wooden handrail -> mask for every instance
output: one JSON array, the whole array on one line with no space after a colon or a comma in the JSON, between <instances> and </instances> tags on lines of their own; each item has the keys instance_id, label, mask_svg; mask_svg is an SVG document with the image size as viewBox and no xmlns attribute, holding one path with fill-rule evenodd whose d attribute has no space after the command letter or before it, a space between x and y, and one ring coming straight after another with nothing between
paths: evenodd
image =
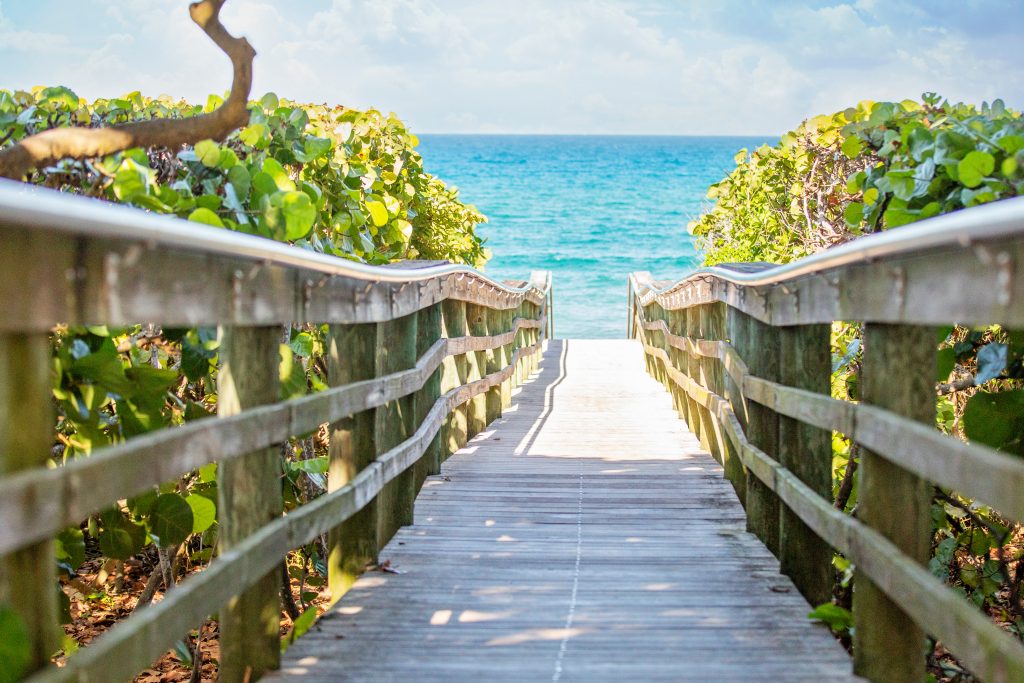
<instances>
[{"instance_id":1,"label":"wooden handrail","mask_svg":"<svg viewBox=\"0 0 1024 683\"><path fill-rule=\"evenodd\" d=\"M323 391L287 401L259 401L245 384L232 389L241 405L235 414L147 433L58 467L45 467L54 424L36 420L32 437L40 447L27 455L0 451L0 560L10 567L35 562L39 572L18 579L25 595L11 599L28 624L37 652L32 680L120 680L147 666L211 613L222 612L222 680L258 675L278 660L278 640L248 633L261 627L244 616L267 611L267 588L287 552L327 532L332 555L331 590L340 595L347 587L345 570L335 573L333 563L351 547L380 547L410 515L417 486L474 433L456 418L485 395L490 397L474 428L479 430L509 405L512 387L529 376L550 334L551 274L536 271L527 282L500 283L466 266L410 263L384 268L364 266L255 238L38 190L28 191L0 182L0 294L5 300L0 328L0 391L13 395L28 341L39 373L45 377L49 330L57 323L126 325L145 321L170 326L218 325L236 339L221 351L221 360L237 376L268 372L237 339L262 339L275 348L281 324L327 323L333 345L330 367L362 357L372 367ZM372 453L331 450L331 467L348 467L351 474L325 494L283 515L249 519L222 495L219 513L232 540L207 568L187 578L160 602L121 622L72 657L59 669L46 666L57 621L53 595L52 540L58 532L115 503L214 463L253 481L277 481L279 465L263 457L291 437L310 432L328 422L334 430L366 429ZM11 402L0 400L0 436L19 428ZM484 324L458 328L468 306L483 312ZM476 377L455 370L480 356ZM46 384L35 388L44 402L49 400ZM373 510L372 529L359 521ZM392 343L388 336L401 330L402 338ZM29 285L39 296L23 296ZM381 349L395 352L382 360ZM33 395L19 399L32 406Z\"/></svg>"},{"instance_id":2,"label":"wooden handrail","mask_svg":"<svg viewBox=\"0 0 1024 683\"><path fill-rule=\"evenodd\" d=\"M937 637L978 676L989 681L1024 681L1024 646L927 570L932 485L944 486L990 505L1012 519L1024 522L1024 460L977 443L965 443L934 428L934 351L929 325L958 323L1024 326L1024 290L1014 264L1024 263L1024 204L1019 199L1006 207L967 210L934 224L926 220L899 239L866 237L831 262L827 254L777 269L764 264L734 264L698 272L675 283L655 283L648 272L630 275L630 335L642 341L650 372L669 389L680 414L719 461L747 509L748 525L780 558L783 569L812 603L825 602L820 577L828 575L832 547L854 563L855 672L872 680L918 680L924 677L924 633ZM835 320L865 323L865 373L874 383L859 404L829 397L828 325ZM855 518L832 507L830 480L822 479L822 466L830 468L832 449L811 438L840 431L862 447L860 509ZM885 356L885 350L912 338L916 361ZM957 225L974 226L974 232L957 238ZM808 365L808 357L827 359L825 364ZM997 224L985 230L986 215Z\"/></svg>"}]
</instances>

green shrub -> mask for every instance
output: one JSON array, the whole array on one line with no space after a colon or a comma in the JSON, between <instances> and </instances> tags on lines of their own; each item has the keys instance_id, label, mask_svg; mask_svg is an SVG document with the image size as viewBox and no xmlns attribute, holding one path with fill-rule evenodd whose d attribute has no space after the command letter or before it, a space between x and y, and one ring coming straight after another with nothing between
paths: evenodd
<instances>
[{"instance_id":1,"label":"green shrub","mask_svg":"<svg viewBox=\"0 0 1024 683\"><path fill-rule=\"evenodd\" d=\"M474 228L486 218L473 207L459 202L457 192L426 172L416 148L418 141L395 116L328 105L300 104L283 100L271 93L250 105L251 124L231 134L224 143L200 142L194 148L131 150L93 161L66 161L30 174L30 182L123 203L159 213L175 214L199 222L288 242L323 253L374 263L407 258L447 259L481 266L486 257ZM9 144L41 130L66 125L102 126L149 118L185 118L213 110L222 100L212 95L204 107L164 97L149 99L136 92L119 98L87 102L62 86L23 92L0 91L0 141Z\"/></svg>"}]
</instances>

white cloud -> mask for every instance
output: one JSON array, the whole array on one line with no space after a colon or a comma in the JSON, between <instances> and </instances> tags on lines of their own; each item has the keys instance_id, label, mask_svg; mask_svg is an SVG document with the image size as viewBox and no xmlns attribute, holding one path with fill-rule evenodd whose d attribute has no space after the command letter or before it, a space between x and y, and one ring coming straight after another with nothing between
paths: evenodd
<instances>
[{"instance_id":1,"label":"white cloud","mask_svg":"<svg viewBox=\"0 0 1024 683\"><path fill-rule=\"evenodd\" d=\"M813 114L842 108L863 99L903 99L934 89L954 99L977 101L1001 96L1013 106L1024 105L1024 76L1017 67L1024 55L1011 30L1024 13L1012 2L976 0L967 8L952 0L939 0L924 6L905 0L808 2L671 0L297 0L279 4L266 0L233 0L224 7L224 22L230 31L246 35L257 49L254 91L273 90L292 99L334 102L396 111L419 131L730 134L781 132ZM226 59L189 20L185 0L123 0L74 24L21 12L17 23L0 8L0 70L14 80L0 85L19 88L40 82L63 82L89 97L138 89L176 94L198 100L227 88L231 74ZM17 50L43 42L54 48L33 54L33 64L26 70Z\"/></svg>"}]
</instances>

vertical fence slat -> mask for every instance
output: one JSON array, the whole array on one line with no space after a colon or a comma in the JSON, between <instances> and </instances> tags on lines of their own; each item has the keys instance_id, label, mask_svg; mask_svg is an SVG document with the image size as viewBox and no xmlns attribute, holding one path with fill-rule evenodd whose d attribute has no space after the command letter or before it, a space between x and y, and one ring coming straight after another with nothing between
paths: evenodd
<instances>
[{"instance_id":1,"label":"vertical fence slat","mask_svg":"<svg viewBox=\"0 0 1024 683\"><path fill-rule=\"evenodd\" d=\"M43 467L49 457L53 434L53 414L50 372L52 364L47 334L0 334L0 476L26 469ZM58 647L57 585L55 572L54 545L52 540L46 540L25 547L0 559L0 603L8 603L24 621L29 635L30 653L28 673L44 667Z\"/></svg>"},{"instance_id":2,"label":"vertical fence slat","mask_svg":"<svg viewBox=\"0 0 1024 683\"><path fill-rule=\"evenodd\" d=\"M418 311L416 355L418 359L442 336L441 308L440 304L434 304ZM416 492L420 490L426 477L440 472L441 435L439 431L428 445L415 467ZM432 373L415 397L416 410L415 417L417 429L440 396L441 372L440 368Z\"/></svg>"},{"instance_id":3,"label":"vertical fence slat","mask_svg":"<svg viewBox=\"0 0 1024 683\"><path fill-rule=\"evenodd\" d=\"M728 452L730 456L729 464L725 468L725 474L729 479L742 505L746 508L747 473L734 449L732 442L726 439ZM739 354L742 342L746 335L746 316L731 306L725 306L724 336ZM736 384L729 373L725 373L724 382L725 393L724 397L730 404L745 434L747 433L747 416L741 387Z\"/></svg>"},{"instance_id":4,"label":"vertical fence slat","mask_svg":"<svg viewBox=\"0 0 1024 683\"><path fill-rule=\"evenodd\" d=\"M934 425L936 405L935 391L936 335L932 328L900 325L866 324L864 331L864 357L862 369L863 401L929 425ZM856 673L873 681L888 682L925 680L924 633L899 606L878 589L867 576L859 572L854 578L854 667ZM931 530L931 487L923 480L865 448L861 453L858 494L858 519L883 534L911 558L926 565L930 552Z\"/></svg>"},{"instance_id":5,"label":"vertical fence slat","mask_svg":"<svg viewBox=\"0 0 1024 683\"><path fill-rule=\"evenodd\" d=\"M468 438L468 406L464 404L455 408L448 417L444 430L445 440L443 455L446 457L463 446ZM464 302L456 300L444 300L442 304L442 315L443 335L448 338L458 338L466 335L466 311ZM447 357L443 365L441 392L448 392L466 383L469 377L469 364L466 353Z\"/></svg>"},{"instance_id":6,"label":"vertical fence slat","mask_svg":"<svg viewBox=\"0 0 1024 683\"><path fill-rule=\"evenodd\" d=\"M511 405L511 396L513 381L511 375L502 381L500 386L501 396L501 406L503 410ZM514 309L505 309L500 312L501 325L500 330L501 333L508 333L516 322ZM503 369L511 362L515 348L514 338L513 341L502 346L500 352L500 364Z\"/></svg>"},{"instance_id":7,"label":"vertical fence slat","mask_svg":"<svg viewBox=\"0 0 1024 683\"><path fill-rule=\"evenodd\" d=\"M331 600L336 601L349 589L368 564L377 562L377 502L375 498L354 515L328 533L328 569ZM374 460L376 453L374 442L375 412L372 408L330 425L328 491L334 491L343 487ZM327 358L329 383L331 387L343 386L353 382L372 379L375 375L376 324L335 325L330 327Z\"/></svg>"},{"instance_id":8,"label":"vertical fence slat","mask_svg":"<svg viewBox=\"0 0 1024 683\"><path fill-rule=\"evenodd\" d=\"M277 669L280 663L280 581L276 569L230 601L220 612L220 679L224 681L254 680L266 671ZM281 465L278 447L270 447L221 463L218 476L220 551L228 551L258 529L282 514ZM280 327L221 327L220 357L221 365L218 376L218 416L231 416L251 408L277 402L279 398Z\"/></svg>"},{"instance_id":9,"label":"vertical fence slat","mask_svg":"<svg viewBox=\"0 0 1024 683\"><path fill-rule=\"evenodd\" d=\"M417 333L417 314L413 313L389 321L377 323L376 372L378 377L411 368L416 363ZM378 497L378 549L384 547L400 527L412 523L415 494L414 468L410 467L384 486ZM402 442L415 431L415 396L410 395L385 404L375 410L375 443L377 455L381 455Z\"/></svg>"},{"instance_id":10,"label":"vertical fence slat","mask_svg":"<svg viewBox=\"0 0 1024 683\"><path fill-rule=\"evenodd\" d=\"M487 424L487 395L479 394L468 401L468 437L471 438L483 431ZM487 308L474 304L466 304L466 321L469 334L473 336L487 336ZM479 351L466 354L469 367L469 374L468 381L472 382L483 378L486 373L487 361L486 352Z\"/></svg>"},{"instance_id":11,"label":"vertical fence slat","mask_svg":"<svg viewBox=\"0 0 1024 683\"><path fill-rule=\"evenodd\" d=\"M502 415L502 388L500 384L496 384L486 392L485 401L485 418L488 424ZM495 309L488 308L483 311L484 315L482 323L487 335L493 336L499 334L503 331L501 323L502 313ZM501 370L502 366L500 350L493 349L484 352L485 366L484 374L487 375Z\"/></svg>"},{"instance_id":12,"label":"vertical fence slat","mask_svg":"<svg viewBox=\"0 0 1024 683\"><path fill-rule=\"evenodd\" d=\"M826 542L811 531L796 514L783 506L780 524L780 570L789 577L812 606L828 602L832 594L833 572L831 565L832 550ZM784 384L828 396L830 392L831 360L830 326L826 324L779 327L780 381ZM831 432L810 426L791 418L779 416L779 462L825 499L831 501L832 444Z\"/></svg>"},{"instance_id":13,"label":"vertical fence slat","mask_svg":"<svg viewBox=\"0 0 1024 683\"><path fill-rule=\"evenodd\" d=\"M755 376L777 382L779 373L778 332L775 328L746 315L745 335L738 338L740 355L746 360L749 371ZM780 507L778 497L755 476L747 476L746 508L748 529L760 538L769 550L778 557L779 550ZM772 410L753 401L745 401L747 418L747 437L750 442L771 457L777 458L778 430L778 416Z\"/></svg>"},{"instance_id":14,"label":"vertical fence slat","mask_svg":"<svg viewBox=\"0 0 1024 683\"><path fill-rule=\"evenodd\" d=\"M746 486L742 464L732 443L723 431L723 427L715 417L715 426L725 478L729 480L741 501L744 499ZM708 325L711 338L728 342L731 338L729 307L724 303L716 303L709 307ZM720 359L712 359L714 392L731 403L736 393L733 383Z\"/></svg>"}]
</instances>

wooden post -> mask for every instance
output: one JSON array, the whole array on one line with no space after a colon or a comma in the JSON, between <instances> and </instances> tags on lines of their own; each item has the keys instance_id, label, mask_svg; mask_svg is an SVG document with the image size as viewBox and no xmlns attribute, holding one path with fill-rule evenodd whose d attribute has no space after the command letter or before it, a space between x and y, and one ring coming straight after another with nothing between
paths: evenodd
<instances>
[{"instance_id":1,"label":"wooden post","mask_svg":"<svg viewBox=\"0 0 1024 683\"><path fill-rule=\"evenodd\" d=\"M866 324L864 331L864 360L862 368L863 401L931 426L935 423L935 394L936 340L933 328L900 325ZM925 635L909 616L862 572L855 575L854 604L854 670L858 675L881 683L925 680ZM929 559L931 535L931 488L927 482L862 447L858 493L858 519L878 531L891 541L906 555L924 565Z\"/></svg>"},{"instance_id":2,"label":"wooden post","mask_svg":"<svg viewBox=\"0 0 1024 683\"><path fill-rule=\"evenodd\" d=\"M744 500L746 484L742 464L732 442L725 433L723 427L716 418L715 423L723 467L723 474L732 484L740 500ZM710 304L708 319L709 333L713 339L729 343L731 339L730 324L730 307L724 303ZM738 392L727 371L724 364L719 358L713 361L713 383L715 392L731 404L734 404L734 398Z\"/></svg>"},{"instance_id":3,"label":"wooden post","mask_svg":"<svg viewBox=\"0 0 1024 683\"><path fill-rule=\"evenodd\" d=\"M350 518L328 532L328 574L332 602L337 601L351 586L368 565L376 563L378 558L377 535L377 499L375 498ZM343 487L374 460L376 453L374 442L374 410L370 409L330 424L328 491L335 491ZM329 386L335 387L374 378L375 370L376 324L334 325L329 328L327 360Z\"/></svg>"},{"instance_id":4,"label":"wooden post","mask_svg":"<svg viewBox=\"0 0 1024 683\"><path fill-rule=\"evenodd\" d=\"M776 382L779 374L778 333L776 329L749 316L741 342L738 350L753 376ZM780 513L779 501L775 494L755 476L747 476L746 506L748 530L757 535L771 552L778 557ZM776 452L778 443L778 415L771 410L753 401L745 400L745 407L748 421L746 434L749 441L772 458L777 458Z\"/></svg>"},{"instance_id":5,"label":"wooden post","mask_svg":"<svg viewBox=\"0 0 1024 683\"><path fill-rule=\"evenodd\" d=\"M483 430L487 424L487 398L485 394L479 394L468 401L468 435L470 439ZM468 333L473 336L487 336L487 309L481 305L473 304L466 304L466 312ZM487 361L486 352L479 351L466 354L469 365L469 374L468 381L472 382L483 378L486 373Z\"/></svg>"},{"instance_id":6,"label":"wooden post","mask_svg":"<svg viewBox=\"0 0 1024 683\"><path fill-rule=\"evenodd\" d=\"M832 548L813 532L788 507L782 506L780 526L780 570L789 577L813 607L830 601L833 587ZM830 324L782 327L778 331L780 343L780 381L786 385L815 392L824 396L830 395L831 360ZM831 433L788 417L779 416L779 462L826 500L832 501L832 452Z\"/></svg>"},{"instance_id":7,"label":"wooden post","mask_svg":"<svg viewBox=\"0 0 1024 683\"><path fill-rule=\"evenodd\" d=\"M390 321L377 323L376 360L376 372L378 377L408 369L416 363L417 314L413 313ZM378 509L377 548L383 548L401 526L413 523L415 491L414 469L410 467L384 486L378 497ZM376 409L374 437L377 455L381 455L411 436L415 429L414 411L416 406L413 394L388 403Z\"/></svg>"},{"instance_id":8,"label":"wooden post","mask_svg":"<svg viewBox=\"0 0 1024 683\"><path fill-rule=\"evenodd\" d=\"M276 565L274 570L230 601L220 612L220 681L252 681L280 666L280 589L279 570ZM218 478L219 545L222 552L229 551L253 533L282 514L280 447L270 447L220 463ZM280 326L220 328L220 364L218 379L218 415L225 418L251 408L279 401Z\"/></svg>"},{"instance_id":9,"label":"wooden post","mask_svg":"<svg viewBox=\"0 0 1024 683\"><path fill-rule=\"evenodd\" d=\"M441 304L434 304L418 311L416 354L418 360L442 337ZM420 490L427 476L440 473L441 451L441 435L439 431L428 445L423 455L415 467L416 493ZM416 396L415 422L417 430L440 396L441 378L441 370L437 369L428 379Z\"/></svg>"},{"instance_id":10,"label":"wooden post","mask_svg":"<svg viewBox=\"0 0 1024 683\"><path fill-rule=\"evenodd\" d=\"M701 418L701 408L697 401L684 392L684 400L686 404L687 424L691 431L700 439L703 431L703 426ZM676 325L680 335L695 338L699 335L696 323L691 325L691 317L690 309L676 310ZM689 377L695 381L699 379L699 373L696 360L688 352L680 356L681 362L680 370Z\"/></svg>"},{"instance_id":11,"label":"wooden post","mask_svg":"<svg viewBox=\"0 0 1024 683\"><path fill-rule=\"evenodd\" d=\"M485 401L485 419L489 424L502 415L502 388L500 382L486 392ZM502 312L496 309L486 308L484 312L483 327L488 335L493 336L503 332L501 323ZM495 349L484 352L485 364L485 375L500 371L503 366L500 349Z\"/></svg>"},{"instance_id":12,"label":"wooden post","mask_svg":"<svg viewBox=\"0 0 1024 683\"><path fill-rule=\"evenodd\" d=\"M720 312L720 304L709 303L697 307L701 331L701 338L710 341L721 340L724 314ZM698 359L702 384L718 396L724 396L724 387L721 364L717 358L701 356ZM710 451L715 459L724 467L726 462L725 447L725 438L717 417L713 411L705 409L706 426L708 433L707 439Z\"/></svg>"},{"instance_id":13,"label":"wooden post","mask_svg":"<svg viewBox=\"0 0 1024 683\"><path fill-rule=\"evenodd\" d=\"M450 414L445 426L446 442L444 450L446 456L456 451L464 445L468 439L468 406L464 404L456 407ZM466 311L464 302L450 299L442 302L442 320L444 336L448 338L459 338L466 336ZM446 393L466 383L469 376L469 364L466 354L452 355L445 359L443 367L441 391Z\"/></svg>"},{"instance_id":14,"label":"wooden post","mask_svg":"<svg viewBox=\"0 0 1024 683\"><path fill-rule=\"evenodd\" d=\"M737 454L729 441L728 450L730 458L727 465L724 469L724 474L730 481L742 505L746 507L747 474ZM742 339L747 334L746 329L747 317L736 309L726 305L725 331L724 336L738 353L742 347ZM742 387L737 385L729 374L725 373L724 382L725 392L723 396L730 404L745 434L747 433L747 419L746 410L742 394Z\"/></svg>"},{"instance_id":15,"label":"wooden post","mask_svg":"<svg viewBox=\"0 0 1024 683\"><path fill-rule=\"evenodd\" d=\"M513 383L511 375L501 382L501 406L503 410L511 405L511 394ZM500 312L501 325L500 330L501 333L506 333L510 331L515 323L515 309L505 309ZM502 370L510 363L514 353L515 345L514 341L501 347L500 363Z\"/></svg>"},{"instance_id":16,"label":"wooden post","mask_svg":"<svg viewBox=\"0 0 1024 683\"><path fill-rule=\"evenodd\" d=\"M673 399L673 404L680 418L689 424L688 404L686 391L674 382L670 382L670 387ZM686 373L686 352L674 346L666 344L667 350L673 366L682 373ZM667 327L671 334L682 337L682 331L680 327L680 310L666 310L664 317Z\"/></svg>"},{"instance_id":17,"label":"wooden post","mask_svg":"<svg viewBox=\"0 0 1024 683\"><path fill-rule=\"evenodd\" d=\"M695 401L694 406L697 418L694 422L699 425L699 429L693 429L698 437L702 447L709 452L713 451L709 416L706 408ZM686 309L688 337L695 340L702 339L704 334L701 316L701 306L692 306ZM689 370L687 374L699 384L706 387L701 358L690 356L688 362Z\"/></svg>"},{"instance_id":18,"label":"wooden post","mask_svg":"<svg viewBox=\"0 0 1024 683\"><path fill-rule=\"evenodd\" d=\"M521 385L523 381L523 374L524 360L521 354L517 360L512 375L513 387L517 387ZM514 349L518 351L526 346L526 333L525 328L520 328L515 335ZM525 300L514 309L516 318L525 319L528 317L526 313L526 305Z\"/></svg>"},{"instance_id":19,"label":"wooden post","mask_svg":"<svg viewBox=\"0 0 1024 683\"><path fill-rule=\"evenodd\" d=\"M44 467L50 453L54 430L51 372L52 362L47 334L0 334L0 476L24 470ZM51 655L59 648L58 633L57 585L53 540L45 540L27 546L0 558L0 604L6 603L21 617L28 632L30 654L26 675L48 666Z\"/></svg>"}]
</instances>

